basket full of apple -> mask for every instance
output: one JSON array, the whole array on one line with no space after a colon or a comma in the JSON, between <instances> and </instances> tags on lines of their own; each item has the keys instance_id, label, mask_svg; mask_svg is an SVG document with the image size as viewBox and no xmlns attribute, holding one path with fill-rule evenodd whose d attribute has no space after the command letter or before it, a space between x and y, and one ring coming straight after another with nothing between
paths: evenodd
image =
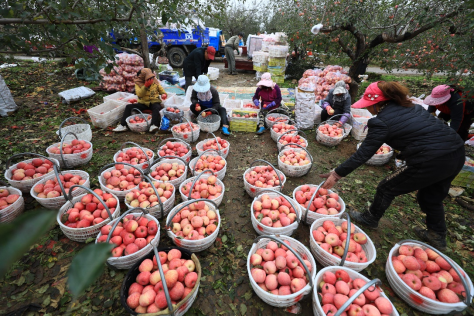
<instances>
[{"instance_id":1,"label":"basket full of apple","mask_svg":"<svg viewBox=\"0 0 475 317\"><path fill-rule=\"evenodd\" d=\"M200 132L200 126L194 123L190 123L187 118L183 118L188 122L186 123L181 123L174 125L171 129L174 138L182 139L183 140L189 142L194 142L198 140Z\"/></svg>"},{"instance_id":2,"label":"basket full of apple","mask_svg":"<svg viewBox=\"0 0 475 317\"><path fill-rule=\"evenodd\" d=\"M164 116L169 119L173 121L174 120L180 120L182 119L184 114L183 110L182 110L175 106L167 106L164 110Z\"/></svg>"},{"instance_id":3,"label":"basket full of apple","mask_svg":"<svg viewBox=\"0 0 475 317\"><path fill-rule=\"evenodd\" d=\"M197 143L196 148L199 156L203 154L205 151L210 150L216 150L221 155L225 158L227 157L230 151L230 143L226 140L219 137L216 137L213 133L209 133L214 137L212 138L208 138L204 140Z\"/></svg>"},{"instance_id":4,"label":"basket full of apple","mask_svg":"<svg viewBox=\"0 0 475 317\"><path fill-rule=\"evenodd\" d=\"M216 176L215 176L213 171L207 169L202 172L196 176L190 178L184 181L180 186L179 190L183 201L202 198L211 200L218 206L220 205L223 199L225 190L224 183Z\"/></svg>"},{"instance_id":5,"label":"basket full of apple","mask_svg":"<svg viewBox=\"0 0 475 317\"><path fill-rule=\"evenodd\" d=\"M154 181L150 182L141 182L138 187L131 190L125 197L125 205L129 208L135 208L139 207L146 210L152 216L158 219L161 219L173 208L175 200L175 186L168 182L162 182Z\"/></svg>"},{"instance_id":6,"label":"basket full of apple","mask_svg":"<svg viewBox=\"0 0 475 317\"><path fill-rule=\"evenodd\" d=\"M1 186L0 189L0 223L7 223L12 221L19 215L24 211L24 199L20 190L16 188L12 187L5 187Z\"/></svg>"},{"instance_id":7,"label":"basket full of apple","mask_svg":"<svg viewBox=\"0 0 475 317\"><path fill-rule=\"evenodd\" d=\"M139 110L135 108L133 110L139 111L141 113L137 115L132 115L126 118L126 122L130 130L134 132L147 132L151 124L152 116L147 114L144 114Z\"/></svg>"},{"instance_id":8,"label":"basket full of apple","mask_svg":"<svg viewBox=\"0 0 475 317\"><path fill-rule=\"evenodd\" d=\"M168 138L163 140L159 144L157 153L158 157L172 156L176 156L183 159L187 163L189 162L192 154L192 149L190 145L186 142L180 139L174 138Z\"/></svg>"},{"instance_id":9,"label":"basket full of apple","mask_svg":"<svg viewBox=\"0 0 475 317\"><path fill-rule=\"evenodd\" d=\"M369 160L365 162L365 164L375 166L380 166L385 164L389 162L394 152L392 148L388 145L387 144L383 144L377 151ZM357 149L361 146L362 142L357 145Z\"/></svg>"},{"instance_id":10,"label":"basket full of apple","mask_svg":"<svg viewBox=\"0 0 475 317\"><path fill-rule=\"evenodd\" d=\"M61 167L66 168L70 168L81 165L85 164L91 160L93 153L93 146L91 142L84 140L79 140L76 135L72 132L67 132L63 137L62 141L58 143L52 145L47 148L46 151L49 157L53 158L59 161ZM64 142L65 138L70 134L77 137L70 142Z\"/></svg>"},{"instance_id":11,"label":"basket full of apple","mask_svg":"<svg viewBox=\"0 0 475 317\"><path fill-rule=\"evenodd\" d=\"M152 164L149 175L154 179L163 182L168 182L172 184L177 187L186 179L187 175L188 168L185 161L178 157L170 156L165 156L158 159L154 162Z\"/></svg>"},{"instance_id":12,"label":"basket full of apple","mask_svg":"<svg viewBox=\"0 0 475 317\"><path fill-rule=\"evenodd\" d=\"M259 193L265 189L272 189L277 191L281 191L285 183L286 179L285 175L281 171L277 169L270 163L264 160L258 159L251 163L250 167L244 172L243 177L245 189L249 196L254 197ZM262 162L267 165L262 165L254 166L255 162Z\"/></svg>"},{"instance_id":13,"label":"basket full of apple","mask_svg":"<svg viewBox=\"0 0 475 317\"><path fill-rule=\"evenodd\" d=\"M342 125L337 121L332 119L338 116L343 116L341 115L337 115L332 117L328 120L320 123L316 131L316 140L321 144L331 147L338 145L346 136L348 136L352 128L350 124L346 123Z\"/></svg>"},{"instance_id":14,"label":"basket full of apple","mask_svg":"<svg viewBox=\"0 0 475 317\"><path fill-rule=\"evenodd\" d=\"M133 142L126 142L122 144L122 145L120 150L113 155L114 162L119 163L127 163L135 166L135 167L143 171L147 171L153 161L155 155L152 150L143 147ZM124 146L128 143L135 146L126 148Z\"/></svg>"},{"instance_id":15,"label":"basket full of apple","mask_svg":"<svg viewBox=\"0 0 475 317\"><path fill-rule=\"evenodd\" d=\"M279 152L278 165L279 169L287 176L292 177L300 177L308 174L312 167L313 163L313 158L309 152L303 147L299 145L290 143L283 146ZM289 148L292 146L296 146L296 148Z\"/></svg>"}]
</instances>

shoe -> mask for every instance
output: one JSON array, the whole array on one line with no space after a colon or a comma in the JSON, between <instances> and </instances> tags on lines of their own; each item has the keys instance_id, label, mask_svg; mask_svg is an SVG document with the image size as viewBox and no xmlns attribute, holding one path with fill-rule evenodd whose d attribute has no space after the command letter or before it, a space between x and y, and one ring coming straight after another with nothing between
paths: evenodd
<instances>
[{"instance_id":1,"label":"shoe","mask_svg":"<svg viewBox=\"0 0 475 317\"><path fill-rule=\"evenodd\" d=\"M414 229L416 236L424 242L426 242L435 248L442 252L445 252L446 250L447 245L446 240L446 235L438 233L432 230L428 229L424 229L420 227L419 227L414 228Z\"/></svg>"},{"instance_id":2,"label":"shoe","mask_svg":"<svg viewBox=\"0 0 475 317\"><path fill-rule=\"evenodd\" d=\"M232 73L229 75L238 75L238 73Z\"/></svg>"},{"instance_id":3,"label":"shoe","mask_svg":"<svg viewBox=\"0 0 475 317\"><path fill-rule=\"evenodd\" d=\"M118 132L123 132L128 130L128 128L127 127L120 124L117 127L111 131Z\"/></svg>"},{"instance_id":4,"label":"shoe","mask_svg":"<svg viewBox=\"0 0 475 317\"><path fill-rule=\"evenodd\" d=\"M155 125L151 125L150 130L149 128L149 132L154 132L160 129L156 126Z\"/></svg>"},{"instance_id":5,"label":"shoe","mask_svg":"<svg viewBox=\"0 0 475 317\"><path fill-rule=\"evenodd\" d=\"M224 135L229 136L230 134L228 127L222 127L222 132Z\"/></svg>"},{"instance_id":6,"label":"shoe","mask_svg":"<svg viewBox=\"0 0 475 317\"><path fill-rule=\"evenodd\" d=\"M374 218L368 211L361 213L353 210L349 210L348 213L350 217L351 222L356 222L358 223L366 226L373 229L377 229L378 227L379 220L374 219Z\"/></svg>"},{"instance_id":7,"label":"shoe","mask_svg":"<svg viewBox=\"0 0 475 317\"><path fill-rule=\"evenodd\" d=\"M260 127L256 133L256 134L260 135L264 133L266 129L264 128L266 127Z\"/></svg>"}]
</instances>

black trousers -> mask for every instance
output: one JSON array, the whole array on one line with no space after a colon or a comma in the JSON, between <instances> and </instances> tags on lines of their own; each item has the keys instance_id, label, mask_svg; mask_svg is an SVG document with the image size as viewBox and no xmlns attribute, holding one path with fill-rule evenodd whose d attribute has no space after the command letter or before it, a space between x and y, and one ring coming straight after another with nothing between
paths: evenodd
<instances>
[{"instance_id":1,"label":"black trousers","mask_svg":"<svg viewBox=\"0 0 475 317\"><path fill-rule=\"evenodd\" d=\"M193 76L185 76L185 94L186 94L188 87L192 85L192 80Z\"/></svg>"},{"instance_id":2,"label":"black trousers","mask_svg":"<svg viewBox=\"0 0 475 317\"><path fill-rule=\"evenodd\" d=\"M330 116L327 112L327 110L322 110L321 115L321 121L325 121L332 117L336 115L343 114L343 110L338 109L334 109L334 114ZM338 121L342 118L341 116L334 119L334 120Z\"/></svg>"},{"instance_id":3,"label":"black trousers","mask_svg":"<svg viewBox=\"0 0 475 317\"><path fill-rule=\"evenodd\" d=\"M464 116L459 128L457 132L464 142L468 139L468 133L474 117L474 113L473 112L469 114L464 114ZM451 115L449 114L439 113L438 117L442 119L447 122L451 120Z\"/></svg>"},{"instance_id":4,"label":"black trousers","mask_svg":"<svg viewBox=\"0 0 475 317\"><path fill-rule=\"evenodd\" d=\"M426 215L426 220L427 228L432 230L442 235L446 234L445 212L444 211L443 201L447 195L452 181L457 175L463 167L465 159L465 151L463 146L453 152L422 163L406 166L399 169L379 183L374 200L369 210L373 217L379 220L392 203L393 199L397 196L409 193L418 189L417 200L421 209Z\"/></svg>"},{"instance_id":5,"label":"black trousers","mask_svg":"<svg viewBox=\"0 0 475 317\"><path fill-rule=\"evenodd\" d=\"M152 122L151 120L152 125L159 127L161 123L161 119L160 110L164 107L162 107L161 103L151 103L149 107L145 105L140 103L135 103L137 104L130 104L126 106L124 113L121 120L121 125L126 126L127 126L127 122L126 121L127 117L131 116L133 108L134 109L135 108L143 112L145 110L152 110Z\"/></svg>"},{"instance_id":6,"label":"black trousers","mask_svg":"<svg viewBox=\"0 0 475 317\"><path fill-rule=\"evenodd\" d=\"M225 108L220 106L218 109L212 108L213 109L217 110L221 119L221 126L225 125L229 127L229 123L227 117L227 113ZM195 116L197 116L201 113L200 112L204 110L203 108L199 111L197 111L195 110L196 104L192 104L190 107L190 109ZM212 113L215 113L213 110Z\"/></svg>"}]
</instances>

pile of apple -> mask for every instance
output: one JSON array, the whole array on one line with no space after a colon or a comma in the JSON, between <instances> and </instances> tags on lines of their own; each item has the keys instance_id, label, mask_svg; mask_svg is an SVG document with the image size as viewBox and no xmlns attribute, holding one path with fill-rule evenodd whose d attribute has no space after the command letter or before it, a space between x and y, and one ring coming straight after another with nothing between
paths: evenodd
<instances>
[{"instance_id":1,"label":"pile of apple","mask_svg":"<svg viewBox=\"0 0 475 317\"><path fill-rule=\"evenodd\" d=\"M110 217L104 206L93 194L89 193L82 197L80 201L77 202L61 216L61 220L64 225L71 228L85 228L102 223L102 222ZM114 198L112 194L106 193L99 189L94 189L94 191L106 204L112 214L113 214L119 201Z\"/></svg>"},{"instance_id":2,"label":"pile of apple","mask_svg":"<svg viewBox=\"0 0 475 317\"><path fill-rule=\"evenodd\" d=\"M218 198L222 193L222 187L217 182L217 176L212 175L207 178L202 178L197 181L192 189L191 187L194 182L190 181L181 188L181 192L186 196L188 196L191 190L191 199L197 199L204 198L212 200Z\"/></svg>"},{"instance_id":3,"label":"pile of apple","mask_svg":"<svg viewBox=\"0 0 475 317\"><path fill-rule=\"evenodd\" d=\"M303 166L311 163L309 156L308 156L307 152L303 151L296 151L292 149L287 150L283 151L282 155L280 155L279 160L283 163L287 165L294 166Z\"/></svg>"},{"instance_id":4,"label":"pile of apple","mask_svg":"<svg viewBox=\"0 0 475 317\"><path fill-rule=\"evenodd\" d=\"M172 107L168 107L167 106L166 111L173 113L180 113L180 110L177 108Z\"/></svg>"},{"instance_id":5,"label":"pile of apple","mask_svg":"<svg viewBox=\"0 0 475 317\"><path fill-rule=\"evenodd\" d=\"M311 187L308 185L302 185L299 190L295 194L295 199L300 205L304 209L306 209L310 202L309 210L320 214L327 215L333 215L338 214L341 210L341 206L339 202L339 195L335 193L328 193L328 189L320 188L314 198L313 202L310 201L317 187Z\"/></svg>"},{"instance_id":6,"label":"pile of apple","mask_svg":"<svg viewBox=\"0 0 475 317\"><path fill-rule=\"evenodd\" d=\"M322 126L319 126L318 130L325 135L331 137L335 138L339 138L343 137L343 129L341 128L336 124L331 125L327 124L326 124Z\"/></svg>"},{"instance_id":7,"label":"pile of apple","mask_svg":"<svg viewBox=\"0 0 475 317\"><path fill-rule=\"evenodd\" d=\"M259 106L257 106L253 103L247 103L243 105L243 109L244 108L259 109Z\"/></svg>"},{"instance_id":8,"label":"pile of apple","mask_svg":"<svg viewBox=\"0 0 475 317\"><path fill-rule=\"evenodd\" d=\"M200 240L212 234L216 230L219 219L215 211L210 209L203 200L189 205L180 210L172 219L172 232L178 237L187 240Z\"/></svg>"},{"instance_id":9,"label":"pile of apple","mask_svg":"<svg viewBox=\"0 0 475 317\"><path fill-rule=\"evenodd\" d=\"M278 176L272 167L268 166L265 167L257 166L251 169L251 171L245 174L245 178L248 183L254 186L262 188L269 188L281 185L280 184L280 181Z\"/></svg>"},{"instance_id":10,"label":"pile of apple","mask_svg":"<svg viewBox=\"0 0 475 317\"><path fill-rule=\"evenodd\" d=\"M319 285L320 295L321 298L320 303L326 316L334 316L338 309L344 305L347 300L366 284L365 280L359 278L351 279L348 273L341 269L334 272L327 271L322 275L322 280ZM342 315L355 316L387 316L393 313L393 306L389 300L382 296L378 288L371 287L357 297L347 308Z\"/></svg>"},{"instance_id":11,"label":"pile of apple","mask_svg":"<svg viewBox=\"0 0 475 317\"><path fill-rule=\"evenodd\" d=\"M40 183L36 184L33 188L34 192L36 193L38 198L55 198L61 196L62 194L61 188L58 182L57 176L53 179L47 180L44 184ZM63 175L59 175L60 180L64 188L66 193L70 193L69 192L70 187L77 185L82 185L87 181L79 175L74 175L70 173L66 173ZM73 190L79 189L78 187Z\"/></svg>"},{"instance_id":12,"label":"pile of apple","mask_svg":"<svg viewBox=\"0 0 475 317\"><path fill-rule=\"evenodd\" d=\"M125 199L126 203L133 208L139 207L142 208L149 208L157 206L159 204L158 200L160 199L162 203L169 199L173 195L174 187L171 183L158 182L154 182L154 185L157 190L159 196L157 196L151 184L147 182L141 182L139 185L139 189L134 189L130 192L126 194Z\"/></svg>"},{"instance_id":13,"label":"pile of apple","mask_svg":"<svg viewBox=\"0 0 475 317\"><path fill-rule=\"evenodd\" d=\"M144 123L151 120L152 117L149 115L146 117L146 121L142 116L136 116L133 118L129 120L129 123L137 124L142 123Z\"/></svg>"},{"instance_id":14,"label":"pile of apple","mask_svg":"<svg viewBox=\"0 0 475 317\"><path fill-rule=\"evenodd\" d=\"M174 180L182 176L185 172L185 165L180 162L180 163L175 162L173 163L167 163L165 162L156 167L154 171L150 174L154 179L165 182L170 180Z\"/></svg>"},{"instance_id":15,"label":"pile of apple","mask_svg":"<svg viewBox=\"0 0 475 317\"><path fill-rule=\"evenodd\" d=\"M266 226L275 228L280 227L284 227L288 226L296 221L297 215L294 209L290 203L286 199L281 196L278 196L274 198L270 198L268 194L263 194L259 200L255 200L253 204L254 215L257 220Z\"/></svg>"},{"instance_id":16,"label":"pile of apple","mask_svg":"<svg viewBox=\"0 0 475 317\"><path fill-rule=\"evenodd\" d=\"M6 188L0 188L0 210L6 209L8 207L14 203L19 199L20 195L16 194L11 194L9 190Z\"/></svg>"},{"instance_id":17,"label":"pile of apple","mask_svg":"<svg viewBox=\"0 0 475 317\"><path fill-rule=\"evenodd\" d=\"M134 253L144 248L156 236L158 229L157 223L153 220L149 220L145 217L141 216L135 216L129 214L122 218L113 232L109 243L114 244L116 246L112 251L112 256L117 257L126 256ZM99 243L106 242L109 234L112 229L112 225L107 225L101 228L101 234L97 241Z\"/></svg>"},{"instance_id":18,"label":"pile of apple","mask_svg":"<svg viewBox=\"0 0 475 317\"><path fill-rule=\"evenodd\" d=\"M74 139L69 143L63 143L63 149L62 147L63 154L75 154L84 152L90 149L91 145L84 140L78 140ZM58 146L53 146L49 148L48 149L48 153L52 154L56 154L58 155L62 152L60 151L61 147L60 143L56 145Z\"/></svg>"},{"instance_id":19,"label":"pile of apple","mask_svg":"<svg viewBox=\"0 0 475 317\"><path fill-rule=\"evenodd\" d=\"M141 174L138 170L134 168L126 169L123 164L116 164L113 170L107 171L102 174L102 177L104 177L106 183L105 186L109 189L116 191L123 191L132 189L136 187L142 180Z\"/></svg>"},{"instance_id":20,"label":"pile of apple","mask_svg":"<svg viewBox=\"0 0 475 317\"><path fill-rule=\"evenodd\" d=\"M140 148L136 147L131 147L133 148L130 148L125 151L120 151L115 160L115 161L121 163L119 162L128 163L134 165L142 164L148 161L153 158L153 153L149 150L145 150L145 154ZM144 168L148 167L148 165L145 165Z\"/></svg>"},{"instance_id":21,"label":"pile of apple","mask_svg":"<svg viewBox=\"0 0 475 317\"><path fill-rule=\"evenodd\" d=\"M464 287L458 275L451 265L434 251L428 248L425 250L417 246L401 245L398 251L399 255L391 259L394 268L400 278L413 290L430 299L446 303L456 303L461 301L458 295L462 297L466 296Z\"/></svg>"},{"instance_id":22,"label":"pile of apple","mask_svg":"<svg viewBox=\"0 0 475 317\"><path fill-rule=\"evenodd\" d=\"M344 253L348 231L348 222L344 221L340 226L335 226L334 221L326 220L323 225L312 231L312 236L321 248L328 253L338 258L342 257ZM367 243L367 236L363 233L354 233L355 229L354 225L351 223L350 236L350 240L347 254L346 261L360 263L368 262L365 251L363 250L361 246Z\"/></svg>"},{"instance_id":23,"label":"pile of apple","mask_svg":"<svg viewBox=\"0 0 475 317\"><path fill-rule=\"evenodd\" d=\"M128 103L133 104L137 103L137 99L135 98L131 98L127 100Z\"/></svg>"},{"instance_id":24,"label":"pile of apple","mask_svg":"<svg viewBox=\"0 0 475 317\"><path fill-rule=\"evenodd\" d=\"M197 173L201 173L203 170L207 170L207 169L211 170L215 173L222 170L226 164L226 162L221 156L217 155L218 156L208 155L201 155L198 159L194 167L194 169Z\"/></svg>"},{"instance_id":25,"label":"pile of apple","mask_svg":"<svg viewBox=\"0 0 475 317\"><path fill-rule=\"evenodd\" d=\"M259 115L258 114L257 112L250 112L248 111L244 112L234 111L233 110L232 117L239 118L255 118Z\"/></svg>"},{"instance_id":26,"label":"pile of apple","mask_svg":"<svg viewBox=\"0 0 475 317\"><path fill-rule=\"evenodd\" d=\"M388 145L384 145L380 147L376 153L377 155L386 154L390 153L392 151L391 147L387 146Z\"/></svg>"},{"instance_id":27,"label":"pile of apple","mask_svg":"<svg viewBox=\"0 0 475 317\"><path fill-rule=\"evenodd\" d=\"M305 139L299 135L293 135L295 136L289 135L285 135L280 138L279 143L282 145L286 145L290 143L294 143L299 145L306 149L307 145L307 144ZM294 145L290 145L285 148L298 148L298 147Z\"/></svg>"},{"instance_id":28,"label":"pile of apple","mask_svg":"<svg viewBox=\"0 0 475 317\"><path fill-rule=\"evenodd\" d=\"M286 117L272 116L267 117L268 120L272 122L277 122L285 120L288 120L288 118Z\"/></svg>"},{"instance_id":29,"label":"pile of apple","mask_svg":"<svg viewBox=\"0 0 475 317\"><path fill-rule=\"evenodd\" d=\"M303 265L294 254L283 245L279 246L275 241L269 241L265 248L260 248L250 257L251 271L251 277L264 291L269 292L274 295L289 295L300 291L308 284L309 278ZM312 269L312 265L305 254L300 254L310 272ZM291 245L288 241L284 239L284 243Z\"/></svg>"},{"instance_id":30,"label":"pile of apple","mask_svg":"<svg viewBox=\"0 0 475 317\"><path fill-rule=\"evenodd\" d=\"M167 305L166 296L163 289L163 282L159 273L157 260L154 255L153 260L147 259L143 260L139 267L140 272L136 278L136 282L131 285L128 291L127 305L138 314L155 313L167 309ZM165 283L169 292L173 305L175 305L185 298L193 289L198 281L198 275L195 269L194 261L182 259L182 255L180 251L176 249L172 249L167 253L163 251L159 252L159 256L165 278Z\"/></svg>"},{"instance_id":31,"label":"pile of apple","mask_svg":"<svg viewBox=\"0 0 475 317\"><path fill-rule=\"evenodd\" d=\"M272 128L274 132L279 133L277 134L282 134L291 130L295 130L297 128L293 125L291 125L283 123L275 123Z\"/></svg>"},{"instance_id":32,"label":"pile of apple","mask_svg":"<svg viewBox=\"0 0 475 317\"><path fill-rule=\"evenodd\" d=\"M35 158L30 163L22 162L18 163L15 168L11 170L12 174L11 179L16 181L29 180L37 178L42 176L48 173L53 171L53 164L50 160Z\"/></svg>"},{"instance_id":33,"label":"pile of apple","mask_svg":"<svg viewBox=\"0 0 475 317\"><path fill-rule=\"evenodd\" d=\"M220 138L221 137L217 137L216 139L209 139L204 142L202 146L203 146L203 149L201 150L205 151L210 149L217 150L221 150L226 149L229 145L228 141L225 140ZM217 141L219 143L219 147L218 148Z\"/></svg>"},{"instance_id":34,"label":"pile of apple","mask_svg":"<svg viewBox=\"0 0 475 317\"><path fill-rule=\"evenodd\" d=\"M188 147L184 144L180 142L173 142L168 141L166 144L161 147L158 151L158 153L160 157L167 156L175 156L182 157L189 153L189 151Z\"/></svg>"},{"instance_id":35,"label":"pile of apple","mask_svg":"<svg viewBox=\"0 0 475 317\"><path fill-rule=\"evenodd\" d=\"M172 129L175 132L180 134L188 133L199 130L199 126L197 124L191 123L191 126L192 130L190 130L190 125L188 124L181 124L173 126ZM186 140L188 137L188 135L186 134L183 136Z\"/></svg>"}]
</instances>

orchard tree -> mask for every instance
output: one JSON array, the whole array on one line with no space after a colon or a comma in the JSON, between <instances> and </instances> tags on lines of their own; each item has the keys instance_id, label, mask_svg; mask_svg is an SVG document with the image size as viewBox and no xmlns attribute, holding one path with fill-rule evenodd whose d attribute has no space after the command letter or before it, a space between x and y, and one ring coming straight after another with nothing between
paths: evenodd
<instances>
[{"instance_id":1,"label":"orchard tree","mask_svg":"<svg viewBox=\"0 0 475 317\"><path fill-rule=\"evenodd\" d=\"M310 0L276 0L273 12L282 22L282 30L288 33L291 42L311 52L320 51L324 48L329 48L329 53L339 57L342 53L348 57L343 64L350 66L349 75L352 79L350 92L354 100L358 90L359 75L364 74L370 62L377 62L388 70L395 68L414 68L429 75L438 72L448 73L450 84L459 83L463 75L466 82L473 82L473 4L462 0L421 0L417 1L405 0L370 0L326 1L317 3ZM316 36L310 32L312 25L321 24L319 32Z\"/></svg>"},{"instance_id":2,"label":"orchard tree","mask_svg":"<svg viewBox=\"0 0 475 317\"><path fill-rule=\"evenodd\" d=\"M69 61L74 57L87 58L91 56L82 47L94 45L100 50L94 53L97 65L103 65L109 60L114 60L115 49L136 53L144 58L145 66L149 67L148 45L143 45L137 50L118 45L109 34L113 29L116 36L119 32L127 44L128 39L137 37L141 43L147 43L147 36L155 37L160 41L160 35L156 33L159 26L166 23L188 23L192 17L203 17L204 12L220 10L225 0L218 0L211 3L203 3L193 0L52 0L6 0L0 4L0 53L9 54L21 54L35 53L45 57L50 57L59 52L67 56Z\"/></svg>"}]
</instances>

